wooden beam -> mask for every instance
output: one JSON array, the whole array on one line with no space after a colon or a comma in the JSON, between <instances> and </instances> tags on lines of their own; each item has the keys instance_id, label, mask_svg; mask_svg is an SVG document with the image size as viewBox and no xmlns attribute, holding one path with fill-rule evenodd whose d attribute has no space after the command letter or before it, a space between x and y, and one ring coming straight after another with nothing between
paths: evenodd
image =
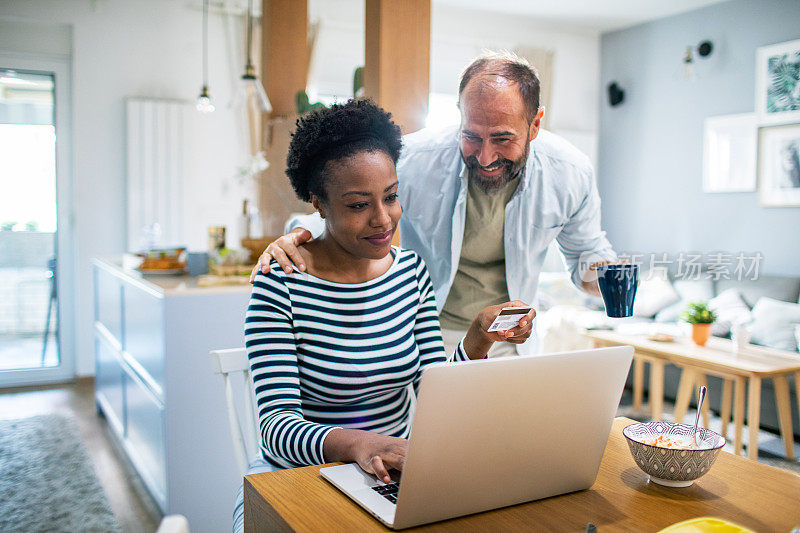
<instances>
[{"instance_id":1,"label":"wooden beam","mask_svg":"<svg viewBox=\"0 0 800 533\"><path fill-rule=\"evenodd\" d=\"M265 25L263 25L262 52L261 56L263 76L265 80L265 88L273 108L272 116L288 116L296 114L295 97L297 92L306 88L310 53L308 41L308 8L306 0L264 0Z\"/></svg>"},{"instance_id":2,"label":"wooden beam","mask_svg":"<svg viewBox=\"0 0 800 533\"><path fill-rule=\"evenodd\" d=\"M392 114L405 133L413 132L423 127L428 112L430 55L431 0L365 0L366 31L365 36L365 68L364 73L365 93Z\"/></svg>"},{"instance_id":3,"label":"wooden beam","mask_svg":"<svg viewBox=\"0 0 800 533\"><path fill-rule=\"evenodd\" d=\"M296 118L295 96L297 92L306 88L310 55L308 36L308 11L307 0L263 0L263 12L261 48L261 69L265 88L273 108L272 114L263 114L261 149L270 165L257 179L257 203L261 221L263 235L271 240L283 233L284 223L292 212L308 212L311 206L297 199L285 174L288 146Z\"/></svg>"}]
</instances>

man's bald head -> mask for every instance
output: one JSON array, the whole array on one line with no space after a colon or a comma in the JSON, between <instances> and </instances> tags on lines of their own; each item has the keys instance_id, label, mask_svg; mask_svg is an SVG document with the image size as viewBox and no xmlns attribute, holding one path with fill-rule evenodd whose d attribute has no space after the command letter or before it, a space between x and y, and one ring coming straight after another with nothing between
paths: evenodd
<instances>
[{"instance_id":1,"label":"man's bald head","mask_svg":"<svg viewBox=\"0 0 800 533\"><path fill-rule=\"evenodd\" d=\"M540 92L540 83L535 69L524 59L510 52L491 52L483 54L474 60L462 74L459 87L459 105L461 109L463 93L469 86L469 90L487 94L509 84L515 84L525 105L526 120L530 124L536 116L539 108Z\"/></svg>"}]
</instances>

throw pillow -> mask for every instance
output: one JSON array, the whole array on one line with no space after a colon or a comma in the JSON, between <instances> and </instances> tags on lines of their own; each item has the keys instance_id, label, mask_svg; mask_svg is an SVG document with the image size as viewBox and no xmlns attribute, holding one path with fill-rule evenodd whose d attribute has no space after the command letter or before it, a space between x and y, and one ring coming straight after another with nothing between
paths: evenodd
<instances>
[{"instance_id":1,"label":"throw pillow","mask_svg":"<svg viewBox=\"0 0 800 533\"><path fill-rule=\"evenodd\" d=\"M652 317L661 310L670 304L679 300L679 295L672 286L668 279L668 274L666 268L654 268L643 274L639 282L634 302L634 310L633 315L637 317Z\"/></svg>"},{"instance_id":2,"label":"throw pillow","mask_svg":"<svg viewBox=\"0 0 800 533\"><path fill-rule=\"evenodd\" d=\"M680 301L666 307L657 314L655 318L656 322L677 322L681 313L687 308L689 302L709 301L714 295L712 281L708 279L688 280L678 279L673 282L673 287L680 297Z\"/></svg>"},{"instance_id":3,"label":"throw pillow","mask_svg":"<svg viewBox=\"0 0 800 533\"><path fill-rule=\"evenodd\" d=\"M752 333L751 342L765 346L788 351L797 351L798 347L794 337L794 327L800 323L800 304L794 304L770 298L762 297L757 302L752 311L753 321L749 326Z\"/></svg>"},{"instance_id":4,"label":"throw pillow","mask_svg":"<svg viewBox=\"0 0 800 533\"><path fill-rule=\"evenodd\" d=\"M708 303L709 308L717 313L717 321L712 324L711 329L712 335L724 337L730 335L731 329L733 325L739 323L743 324L752 321L752 313L742 297L740 292L735 289L728 289L711 299Z\"/></svg>"}]
</instances>

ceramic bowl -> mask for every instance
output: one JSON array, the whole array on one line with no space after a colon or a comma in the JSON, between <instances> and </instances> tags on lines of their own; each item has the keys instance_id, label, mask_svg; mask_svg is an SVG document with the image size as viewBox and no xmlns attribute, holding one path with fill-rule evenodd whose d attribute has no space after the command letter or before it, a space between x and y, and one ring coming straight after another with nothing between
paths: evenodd
<instances>
[{"instance_id":1,"label":"ceramic bowl","mask_svg":"<svg viewBox=\"0 0 800 533\"><path fill-rule=\"evenodd\" d=\"M661 435L691 443L693 426L685 424L665 422L647 422L630 425L623 429L629 448L638 467L650 476L650 480L661 485L672 487L687 487L710 470L726 441L724 437L708 429L698 427L698 449L693 450L665 448L643 443Z\"/></svg>"}]
</instances>

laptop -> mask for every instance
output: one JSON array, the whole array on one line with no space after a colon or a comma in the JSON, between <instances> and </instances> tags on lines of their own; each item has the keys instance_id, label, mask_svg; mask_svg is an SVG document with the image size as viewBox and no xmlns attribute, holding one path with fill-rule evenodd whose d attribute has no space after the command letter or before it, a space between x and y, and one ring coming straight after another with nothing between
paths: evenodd
<instances>
[{"instance_id":1,"label":"laptop","mask_svg":"<svg viewBox=\"0 0 800 533\"><path fill-rule=\"evenodd\" d=\"M625 346L534 356L508 357L476 361L431 365L423 374L403 472L387 485L354 463L320 469L322 476L390 528L401 529L586 489L594 483L632 359L633 347Z\"/></svg>"}]
</instances>

